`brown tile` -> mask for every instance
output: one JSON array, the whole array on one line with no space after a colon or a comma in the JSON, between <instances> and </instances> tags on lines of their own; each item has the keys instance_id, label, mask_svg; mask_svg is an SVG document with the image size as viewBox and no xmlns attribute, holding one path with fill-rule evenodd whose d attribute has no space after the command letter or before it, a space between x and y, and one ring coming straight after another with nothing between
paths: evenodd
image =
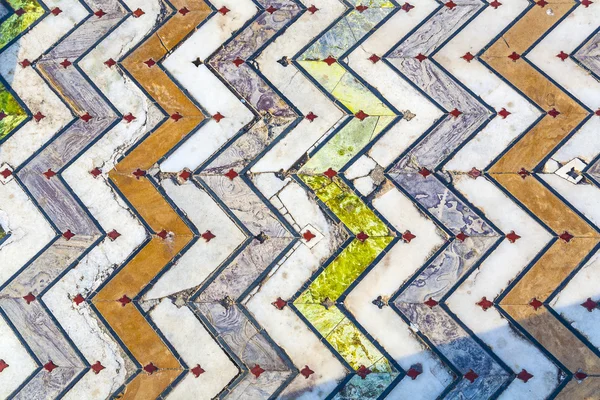
<instances>
[{"instance_id":1,"label":"brown tile","mask_svg":"<svg viewBox=\"0 0 600 400\"><path fill-rule=\"evenodd\" d=\"M150 375L143 372L136 376L127 386L124 393L117 399L122 400L156 399L182 372L178 370L168 370L164 371L158 371Z\"/></svg>"},{"instance_id":2,"label":"brown tile","mask_svg":"<svg viewBox=\"0 0 600 400\"><path fill-rule=\"evenodd\" d=\"M564 231L568 231L571 235L578 237L600 237L599 233L582 219L564 203L538 181L535 177L529 176L524 179L519 175L515 174L492 174L490 175L503 186L527 208L547 225L558 235L562 234Z\"/></svg>"},{"instance_id":3,"label":"brown tile","mask_svg":"<svg viewBox=\"0 0 600 400\"><path fill-rule=\"evenodd\" d=\"M600 377L591 377L591 376L580 382L574 380L570 381L560 393L554 398L557 400L596 400L600 399Z\"/></svg>"},{"instance_id":4,"label":"brown tile","mask_svg":"<svg viewBox=\"0 0 600 400\"><path fill-rule=\"evenodd\" d=\"M128 263L109 281L95 297L99 301L113 301L117 304L116 300L122 297L124 294L131 298L135 297L165 266L186 245L191 241L192 236L184 237L177 236L164 240L157 237L152 238L148 244Z\"/></svg>"},{"instance_id":5,"label":"brown tile","mask_svg":"<svg viewBox=\"0 0 600 400\"><path fill-rule=\"evenodd\" d=\"M507 305L502 308L510 315L547 350L572 372L577 372L580 368L588 374L600 374L600 358L595 354L558 320L543 307L537 310L530 306L518 305Z\"/></svg>"},{"instance_id":6,"label":"brown tile","mask_svg":"<svg viewBox=\"0 0 600 400\"><path fill-rule=\"evenodd\" d=\"M161 369L181 368L182 367L158 335L147 322L135 306L131 303L125 306L115 301L99 301L94 303L115 332L140 364L144 366L151 362L157 367Z\"/></svg>"},{"instance_id":7,"label":"brown tile","mask_svg":"<svg viewBox=\"0 0 600 400\"><path fill-rule=\"evenodd\" d=\"M117 174L113 170L109 174L110 178L145 221L155 232L159 232L163 230L174 233L176 237L178 236L185 237L194 235L191 231L171 206L148 180L149 179L143 177L138 179L132 175Z\"/></svg>"},{"instance_id":8,"label":"brown tile","mask_svg":"<svg viewBox=\"0 0 600 400\"><path fill-rule=\"evenodd\" d=\"M568 244L560 239L554 243L546 253L540 258L520 281L513 287L508 295L502 300L501 305L528 305L531 300L535 298L543 302L577 267L582 261L593 249L599 241L597 238L574 238Z\"/></svg>"}]
</instances>

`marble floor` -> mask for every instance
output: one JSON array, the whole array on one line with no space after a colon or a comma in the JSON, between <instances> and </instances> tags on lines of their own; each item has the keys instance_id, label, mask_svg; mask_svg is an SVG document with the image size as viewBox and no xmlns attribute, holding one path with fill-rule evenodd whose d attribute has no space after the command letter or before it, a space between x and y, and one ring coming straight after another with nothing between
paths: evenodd
<instances>
[{"instance_id":1,"label":"marble floor","mask_svg":"<svg viewBox=\"0 0 600 400\"><path fill-rule=\"evenodd\" d=\"M238 399L455 400L600 400L600 0L265 0L0 0L0 399L171 400Z\"/></svg>"}]
</instances>

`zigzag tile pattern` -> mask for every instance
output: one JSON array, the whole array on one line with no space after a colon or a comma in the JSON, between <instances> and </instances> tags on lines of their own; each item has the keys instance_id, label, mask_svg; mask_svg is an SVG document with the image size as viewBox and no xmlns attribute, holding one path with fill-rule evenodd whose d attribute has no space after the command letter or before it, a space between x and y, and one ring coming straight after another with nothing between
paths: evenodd
<instances>
[{"instance_id":1,"label":"zigzag tile pattern","mask_svg":"<svg viewBox=\"0 0 600 400\"><path fill-rule=\"evenodd\" d=\"M389 0L5 0L0 7L0 399L336 399L340 400L387 399L587 399L600 398L600 260L600 139L600 5L591 0L423 0L416 2Z\"/></svg>"}]
</instances>

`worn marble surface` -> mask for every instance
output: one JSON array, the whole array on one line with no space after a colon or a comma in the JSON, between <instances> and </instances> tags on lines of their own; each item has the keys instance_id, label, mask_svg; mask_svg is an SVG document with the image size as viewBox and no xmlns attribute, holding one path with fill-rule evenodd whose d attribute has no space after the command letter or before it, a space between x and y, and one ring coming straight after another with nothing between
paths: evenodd
<instances>
[{"instance_id":1,"label":"worn marble surface","mask_svg":"<svg viewBox=\"0 0 600 400\"><path fill-rule=\"evenodd\" d=\"M2 0L0 8L0 399L221 399L352 400L407 399L600 400L600 43L600 3L587 0L102 0Z\"/></svg>"}]
</instances>

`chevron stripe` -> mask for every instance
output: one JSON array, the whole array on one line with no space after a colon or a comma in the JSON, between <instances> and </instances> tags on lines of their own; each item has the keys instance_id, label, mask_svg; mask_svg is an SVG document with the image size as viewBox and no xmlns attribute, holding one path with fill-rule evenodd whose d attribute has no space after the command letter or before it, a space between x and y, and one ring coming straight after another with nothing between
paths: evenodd
<instances>
[{"instance_id":1,"label":"chevron stripe","mask_svg":"<svg viewBox=\"0 0 600 400\"><path fill-rule=\"evenodd\" d=\"M238 95L246 100L255 116L254 120L215 157L211 158L198 171L198 179L231 210L244 228L247 238L243 246L231 261L217 272L213 280L198 291L193 300L196 312L224 341L229 354L235 359L242 373L223 395L230 398L247 397L269 397L280 390L285 382L292 377L289 359L281 354L279 350L270 344L270 340L248 314L241 302L254 283L292 242L292 235L276 214L272 212L254 192L251 184L244 177L247 166L297 119L296 113L261 77L252 66L254 54L261 48L265 46L289 23L295 19L300 10L295 1L258 1L259 12L246 26L207 61L210 67L225 80ZM264 217L253 221L250 212L258 212Z\"/></svg>"},{"instance_id":2,"label":"chevron stripe","mask_svg":"<svg viewBox=\"0 0 600 400\"><path fill-rule=\"evenodd\" d=\"M294 301L294 305L301 314L342 358L353 373L342 384L335 398L343 398L351 393L366 398L377 398L388 390L399 374L398 369L344 312L343 304L345 293L353 283L393 240L388 228L352 190L343 180L334 176L375 137L395 120L397 114L356 78L348 67L340 61L373 28L394 11L394 3L383 2L364 9L359 7L347 9L346 13L333 24L329 30L311 44L297 59L297 65L319 84L321 88L339 102L347 114L355 114L355 118L347 119L335 133L316 150L298 172L298 177L316 194L318 199L357 237L351 241L347 241L322 271L317 272L306 289L302 291ZM345 34L353 26L361 27L351 35ZM354 337L353 341L349 344L348 337ZM328 176L320 175L328 172Z\"/></svg>"},{"instance_id":3,"label":"chevron stripe","mask_svg":"<svg viewBox=\"0 0 600 400\"><path fill-rule=\"evenodd\" d=\"M123 66L140 84L165 112L165 119L140 143L120 161L115 166L108 174L110 180L125 198L135 209L153 234L142 247L94 296L92 302L132 355L139 369L126 384L121 393L122 398L157 398L182 372L182 366L149 322L136 306L127 302L135 299L143 289L194 237L186 224L155 187L150 176L152 166L203 120L203 114L177 87L157 63L203 21L210 11L205 2L199 1L174 1L170 17L122 62Z\"/></svg>"},{"instance_id":4,"label":"chevron stripe","mask_svg":"<svg viewBox=\"0 0 600 400\"><path fill-rule=\"evenodd\" d=\"M484 55L486 62L518 88L543 110L549 111L553 108L561 113L556 119L549 114L544 117L490 168L491 176L520 202L531 211L557 236L567 232L576 238L570 242L558 238L512 288L503 294L500 306L557 359L571 376L581 369L593 374L598 364L598 357L554 316L551 309L545 305L536 311L529 303L535 298L544 304L555 289L598 243L598 232L543 185L534 177L521 178L517 173L521 168L532 172L543 159L587 117L587 111L536 70L524 58L513 62L506 54L508 45L517 54L523 54L549 29L572 10L573 2L551 4L553 15L548 14L539 6L532 6L525 15L503 35L503 39L493 44ZM597 390L598 380L592 378L579 385L576 379L568 382L558 397L566 398L580 397ZM569 343L569 351L565 352L560 343ZM560 267L552 267L550 276L545 274L551 265ZM546 339L550 331L552 335L552 342ZM521 32L527 32L526 36L515 37ZM543 332L538 328L544 325Z\"/></svg>"}]
</instances>

